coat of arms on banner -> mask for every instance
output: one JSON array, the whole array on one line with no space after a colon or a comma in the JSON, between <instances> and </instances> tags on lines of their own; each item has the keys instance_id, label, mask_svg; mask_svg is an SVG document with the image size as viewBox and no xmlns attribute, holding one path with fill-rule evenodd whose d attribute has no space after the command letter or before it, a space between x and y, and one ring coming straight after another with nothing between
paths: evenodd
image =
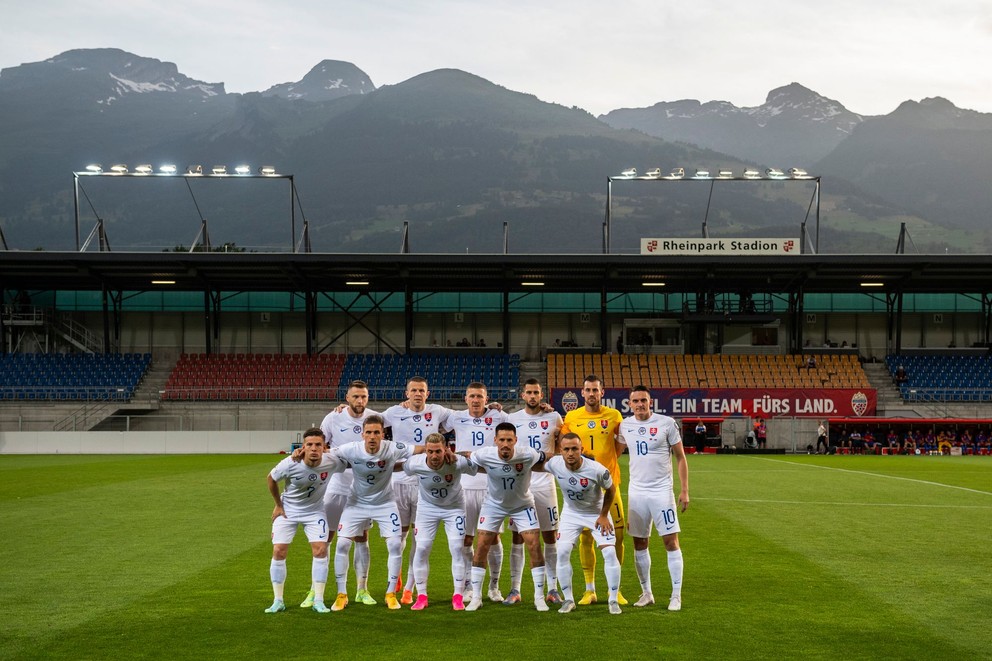
<instances>
[{"instance_id":1,"label":"coat of arms on banner","mask_svg":"<svg viewBox=\"0 0 992 661\"><path fill-rule=\"evenodd\" d=\"M851 405L854 412L859 417L864 415L868 406L868 397L863 392L859 391L851 397Z\"/></svg>"}]
</instances>

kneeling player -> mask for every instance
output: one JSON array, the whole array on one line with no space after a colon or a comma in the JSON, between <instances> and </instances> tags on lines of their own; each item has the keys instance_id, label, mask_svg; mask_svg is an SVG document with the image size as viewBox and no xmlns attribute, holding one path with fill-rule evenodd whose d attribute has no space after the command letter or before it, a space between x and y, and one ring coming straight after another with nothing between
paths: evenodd
<instances>
[{"instance_id":1,"label":"kneeling player","mask_svg":"<svg viewBox=\"0 0 992 661\"><path fill-rule=\"evenodd\" d=\"M270 574L274 595L274 603L264 612L273 613L285 610L283 595L287 573L286 562L288 547L295 536L299 525L303 525L312 550L312 576L314 595L312 609L320 613L330 612L323 602L329 567L328 550L329 531L323 506L323 499L330 474L344 470L347 465L330 455L324 456L324 434L319 428L307 429L303 436L303 462L297 462L291 457L282 460L267 476L268 488L275 502L272 518L272 534L273 552L270 567ZM286 479L285 489L280 496L278 481Z\"/></svg>"},{"instance_id":2,"label":"kneeling player","mask_svg":"<svg viewBox=\"0 0 992 661\"><path fill-rule=\"evenodd\" d=\"M590 530L603 556L609 592L609 613L621 614L618 596L621 573L621 568L616 551L616 537L610 513L616 492L609 469L594 460L582 457L582 441L575 433L567 433L560 438L560 456L553 457L545 463L543 470L555 476L564 496L562 512L559 522L558 555L558 575L564 601L558 612L567 613L574 611L576 606L573 596L571 554L575 544L584 528Z\"/></svg>"},{"instance_id":3,"label":"kneeling player","mask_svg":"<svg viewBox=\"0 0 992 661\"><path fill-rule=\"evenodd\" d=\"M424 442L425 455L413 457L405 462L403 468L407 474L419 479L419 499L414 528L416 547L413 564L413 572L418 596L411 610L422 610L428 606L427 587L430 555L439 524L444 525L451 557L451 570L454 586L452 605L454 610L464 610L462 590L464 583L465 565L462 549L466 526L464 498L460 482L462 473L476 474L477 468L466 458L459 455L454 463L446 463L446 441L441 433L430 433Z\"/></svg>"}]
</instances>

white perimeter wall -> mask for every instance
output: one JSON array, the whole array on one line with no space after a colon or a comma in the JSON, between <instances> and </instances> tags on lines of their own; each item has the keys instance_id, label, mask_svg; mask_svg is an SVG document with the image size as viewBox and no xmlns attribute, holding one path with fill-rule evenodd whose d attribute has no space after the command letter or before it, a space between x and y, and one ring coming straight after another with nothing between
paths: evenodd
<instances>
[{"instance_id":1,"label":"white perimeter wall","mask_svg":"<svg viewBox=\"0 0 992 661\"><path fill-rule=\"evenodd\" d=\"M203 432L37 432L0 432L0 454L253 454L267 454L289 449L292 442L297 440L298 432L275 431Z\"/></svg>"}]
</instances>

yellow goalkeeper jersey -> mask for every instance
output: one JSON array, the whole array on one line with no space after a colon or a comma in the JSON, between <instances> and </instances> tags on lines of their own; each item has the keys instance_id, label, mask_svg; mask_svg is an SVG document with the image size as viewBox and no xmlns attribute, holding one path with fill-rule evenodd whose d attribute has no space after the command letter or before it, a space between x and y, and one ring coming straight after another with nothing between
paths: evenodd
<instances>
[{"instance_id":1,"label":"yellow goalkeeper jersey","mask_svg":"<svg viewBox=\"0 0 992 661\"><path fill-rule=\"evenodd\" d=\"M608 468L615 485L619 488L621 481L621 476L615 440L617 430L622 420L620 411L602 405L597 413L589 413L584 406L566 413L560 434L575 433L581 438L584 452L590 454L595 460Z\"/></svg>"}]
</instances>

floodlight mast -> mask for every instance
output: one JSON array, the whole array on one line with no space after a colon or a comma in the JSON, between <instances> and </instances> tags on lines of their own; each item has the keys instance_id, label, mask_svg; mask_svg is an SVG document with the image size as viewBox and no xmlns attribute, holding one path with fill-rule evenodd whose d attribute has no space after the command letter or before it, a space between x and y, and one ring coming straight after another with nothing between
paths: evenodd
<instances>
[{"instance_id":1,"label":"floodlight mast","mask_svg":"<svg viewBox=\"0 0 992 661\"><path fill-rule=\"evenodd\" d=\"M642 176L637 176L637 168L628 168L623 170L620 175L607 176L607 188L605 218L603 229L603 254L609 254L611 245L612 221L612 185L614 181L665 181L669 182L688 181L710 181L710 188L705 212L701 227L702 238L709 238L708 227L708 216L711 204L715 181L779 181L808 181L814 183L814 188L807 214L800 227L801 237L801 252L806 252L807 245L813 254L819 253L820 199L820 176L810 175L806 170L799 168L792 168L787 172L774 168L768 168L763 176L756 168L746 168L740 176L734 176L730 169L720 168L715 178L708 169L697 169L694 176L686 177L684 168L679 167L672 169L669 175L661 175L661 168L650 169ZM806 227L809 215L815 207L815 237L813 243L809 242Z\"/></svg>"},{"instance_id":2,"label":"floodlight mast","mask_svg":"<svg viewBox=\"0 0 992 661\"><path fill-rule=\"evenodd\" d=\"M101 219L84 191L83 194L97 218L97 225L90 234L90 238L81 246L80 241L80 177L153 178L166 178L185 179L188 185L190 179L287 179L290 184L290 208L291 230L290 251L299 251L295 235L297 193L293 174L279 174L273 166L261 166L256 173L252 173L249 165L236 165L232 174L225 165L217 165L206 169L201 165L189 165L184 172L179 172L174 164L161 165L156 173L150 165L138 165L131 172L126 164L115 164L107 172L98 164L90 164L82 171L73 172L75 236L75 251L85 251L95 234L100 237L101 251L109 248ZM305 223L301 243L309 253L309 233ZM205 233L206 229L201 216L201 234Z\"/></svg>"}]
</instances>

